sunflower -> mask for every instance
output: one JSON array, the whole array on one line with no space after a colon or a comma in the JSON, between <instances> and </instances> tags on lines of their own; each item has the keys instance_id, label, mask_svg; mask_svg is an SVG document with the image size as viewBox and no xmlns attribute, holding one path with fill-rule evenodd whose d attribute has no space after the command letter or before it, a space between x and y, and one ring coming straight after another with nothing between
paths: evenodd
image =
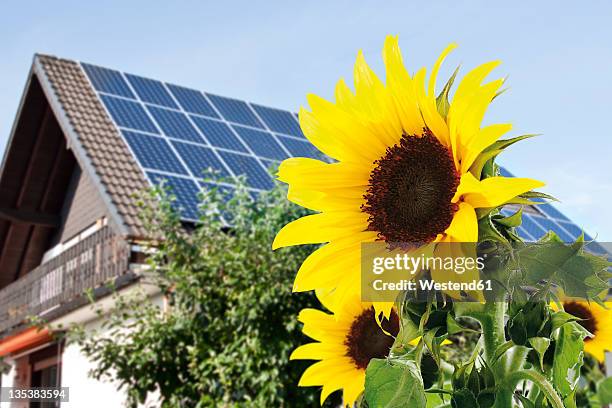
<instances>
[{"instance_id":1,"label":"sunflower","mask_svg":"<svg viewBox=\"0 0 612 408\"><path fill-rule=\"evenodd\" d=\"M612 302L605 302L607 309L595 303L568 301L563 302L563 309L574 316L580 318L579 323L594 336L584 338L584 351L592 355L599 361L603 363L605 358L605 351L612 351Z\"/></svg>"},{"instance_id":2,"label":"sunflower","mask_svg":"<svg viewBox=\"0 0 612 408\"><path fill-rule=\"evenodd\" d=\"M383 58L386 69L386 84L381 81L367 64L362 53L358 53L354 71L355 93L341 79L336 86L334 103L314 95L308 95L309 110L302 108L299 113L300 125L306 137L322 152L333 159L332 163L306 158L289 158L279 166L278 179L288 184L288 199L317 213L291 222L278 233L272 248L304 244L325 244L310 255L303 263L296 276L293 291L307 291L319 288L334 289L337 303L360 288L360 248L362 243L379 241L411 247L442 242L476 242L478 238L478 209L491 209L516 200L517 196L544 185L539 181L523 178L488 177L482 179L478 159L489 153L484 151L512 128L510 124L480 125L488 106L499 93L504 81L500 79L482 84L484 79L500 62L495 61L484 64L467 73L458 85L450 103L447 97L454 75L448 82L440 97L436 97L436 78L442 62L455 45L447 47L434 65L427 81L425 67L410 76L404 65L397 37L388 36L384 45ZM385 316L391 311L387 306Z\"/></svg>"},{"instance_id":3,"label":"sunflower","mask_svg":"<svg viewBox=\"0 0 612 408\"><path fill-rule=\"evenodd\" d=\"M320 401L321 405L332 392L342 389L345 406L352 406L365 388L365 371L371 359L387 357L399 330L399 318L393 310L389 318L382 321L382 329L378 323L372 303L362 302L356 294L340 306L329 302L329 296L322 296L320 291L316 293L324 306L330 310L332 314L316 309L305 309L301 311L298 318L303 324L303 333L316 341L298 347L291 355L291 360L320 360L307 368L300 379L299 386L322 386Z\"/></svg>"}]
</instances>

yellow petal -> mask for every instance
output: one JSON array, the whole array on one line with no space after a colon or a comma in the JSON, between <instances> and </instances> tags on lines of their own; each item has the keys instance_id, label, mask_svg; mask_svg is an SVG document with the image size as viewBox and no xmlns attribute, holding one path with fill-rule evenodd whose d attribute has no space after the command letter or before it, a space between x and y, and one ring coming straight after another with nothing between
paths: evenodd
<instances>
[{"instance_id":1,"label":"yellow petal","mask_svg":"<svg viewBox=\"0 0 612 408\"><path fill-rule=\"evenodd\" d=\"M428 86L428 96L435 98L436 96L435 91L437 76L440 68L443 62L450 52L457 48L457 44L451 42L441 54L435 64L432 70Z\"/></svg>"},{"instance_id":2,"label":"yellow petal","mask_svg":"<svg viewBox=\"0 0 612 408\"><path fill-rule=\"evenodd\" d=\"M472 70L465 75L459 84L453 98L451 106L475 91L479 87L482 82L490 73L494 69L501 64L501 61L492 61L481 65Z\"/></svg>"},{"instance_id":3,"label":"yellow petal","mask_svg":"<svg viewBox=\"0 0 612 408\"><path fill-rule=\"evenodd\" d=\"M360 370L355 376L343 389L343 401L344 405L349 407L353 407L356 401L360 394L364 391L365 387L365 370Z\"/></svg>"},{"instance_id":4,"label":"yellow petal","mask_svg":"<svg viewBox=\"0 0 612 408\"><path fill-rule=\"evenodd\" d=\"M489 105L500 87L504 83L501 79L487 84L471 95L471 97L465 99L463 104L458 102L455 106L455 109L450 109L448 118L450 126L451 139L456 141L454 153L460 159L464 157L463 148L471 143L476 136L481 126L482 121Z\"/></svg>"},{"instance_id":5,"label":"yellow petal","mask_svg":"<svg viewBox=\"0 0 612 408\"><path fill-rule=\"evenodd\" d=\"M401 121L393 103L390 95L382 82L366 62L361 50L358 54L354 70L356 96L359 109L360 115L370 122L372 131L383 141L385 146L392 146L398 141L402 133Z\"/></svg>"},{"instance_id":6,"label":"yellow petal","mask_svg":"<svg viewBox=\"0 0 612 408\"><path fill-rule=\"evenodd\" d=\"M401 123L403 131L410 135L420 134L425 125L419 109L413 81L405 68L397 36L387 36L383 51L383 58L386 70L386 75L387 89L394 101Z\"/></svg>"},{"instance_id":7,"label":"yellow petal","mask_svg":"<svg viewBox=\"0 0 612 408\"><path fill-rule=\"evenodd\" d=\"M306 258L298 271L294 284L293 290L296 292L308 291L320 288L335 287L338 281L348 279L353 280L359 277L361 256L360 251L362 242L373 242L378 235L374 232L363 232L347 237L342 240L333 241L318 249Z\"/></svg>"},{"instance_id":8,"label":"yellow petal","mask_svg":"<svg viewBox=\"0 0 612 408\"><path fill-rule=\"evenodd\" d=\"M499 206L519 195L537 188L544 186L544 183L536 180L525 178L520 178L492 177L479 181L470 173L466 173L461 176L461 180L453 201L456 202L460 197L474 208L486 208Z\"/></svg>"},{"instance_id":9,"label":"yellow petal","mask_svg":"<svg viewBox=\"0 0 612 408\"><path fill-rule=\"evenodd\" d=\"M351 368L353 369L348 369L341 372L338 372L334 378L330 378L323 386L321 394L321 405L329 395L334 391L341 389L343 389L353 382L355 379L359 380L360 371L356 368ZM345 399L345 405L351 403ZM348 405L352 408L354 405Z\"/></svg>"},{"instance_id":10,"label":"yellow petal","mask_svg":"<svg viewBox=\"0 0 612 408\"><path fill-rule=\"evenodd\" d=\"M350 141L350 135L337 133L344 131L334 128L329 128L328 124L322 123L316 115L301 107L299 114L299 120L301 129L308 140L318 149L325 154L339 161L360 162L364 161L364 152L356 149Z\"/></svg>"},{"instance_id":11,"label":"yellow petal","mask_svg":"<svg viewBox=\"0 0 612 408\"><path fill-rule=\"evenodd\" d=\"M309 343L301 346L295 349L290 356L290 360L321 360L344 355L346 350L341 343L333 344L335 343L324 343L318 342L316 343Z\"/></svg>"},{"instance_id":12,"label":"yellow petal","mask_svg":"<svg viewBox=\"0 0 612 408\"><path fill-rule=\"evenodd\" d=\"M325 189L334 188L342 188L356 186L367 186L369 180L370 166L365 166L342 162L336 163L326 163L318 160L307 158L290 158L283 161L280 165L278 171L278 176L279 180L289 184L299 185L308 188L321 188Z\"/></svg>"},{"instance_id":13,"label":"yellow petal","mask_svg":"<svg viewBox=\"0 0 612 408\"><path fill-rule=\"evenodd\" d=\"M423 68L416 73L414 78L416 93L419 103L420 110L427 128L434 134L443 145L450 147L451 143L449 136L448 127L446 122L440 115L437 109L435 98L427 95L425 89L425 78L426 72L424 68Z\"/></svg>"},{"instance_id":14,"label":"yellow petal","mask_svg":"<svg viewBox=\"0 0 612 408\"><path fill-rule=\"evenodd\" d=\"M451 223L445 232L448 236L452 237L453 242L477 242L478 236L478 220L474 208L469 204L465 202L460 202L458 211L455 214Z\"/></svg>"},{"instance_id":15,"label":"yellow petal","mask_svg":"<svg viewBox=\"0 0 612 408\"><path fill-rule=\"evenodd\" d=\"M319 341L325 341L329 339L333 341L337 338L343 338L345 335L350 323L338 321L334 316L317 309L307 308L300 311L298 318L300 322L304 323L303 332L305 335Z\"/></svg>"},{"instance_id":16,"label":"yellow petal","mask_svg":"<svg viewBox=\"0 0 612 408\"><path fill-rule=\"evenodd\" d=\"M513 125L509 124L494 124L481 129L469 143L463 147L463 154L461 162L461 173L467 173L476 159L483 151L511 129Z\"/></svg>"},{"instance_id":17,"label":"yellow petal","mask_svg":"<svg viewBox=\"0 0 612 408\"><path fill-rule=\"evenodd\" d=\"M303 217L288 224L279 231L272 245L273 249L289 246L305 244L312 244L328 242L356 232L363 232L367 227L367 214L361 213L359 217L355 217L352 213L348 216L344 213L322 213Z\"/></svg>"},{"instance_id":18,"label":"yellow petal","mask_svg":"<svg viewBox=\"0 0 612 408\"><path fill-rule=\"evenodd\" d=\"M295 183L289 185L287 196L289 200L303 207L311 209L319 212L330 211L341 211L350 212L359 215L363 201L364 190L346 189L340 189L324 191L319 191L303 188L295 185Z\"/></svg>"},{"instance_id":19,"label":"yellow petal","mask_svg":"<svg viewBox=\"0 0 612 408\"><path fill-rule=\"evenodd\" d=\"M350 372L350 367L348 358L344 357L339 357L337 358L320 361L312 365L306 369L301 378L298 385L302 387L309 386L321 386L335 377Z\"/></svg>"},{"instance_id":20,"label":"yellow petal","mask_svg":"<svg viewBox=\"0 0 612 408\"><path fill-rule=\"evenodd\" d=\"M342 109L337 105L311 93L308 97L308 103L312 109L312 113L316 118L319 124L319 132L325 132L325 139L334 139L334 143L340 145L346 150L351 150L351 155L355 157L360 157L362 161L369 163L380 157L384 152L386 148L388 140L384 138L384 133L373 131L365 122L363 116ZM380 117L386 119L382 112L382 107ZM359 100L360 105L364 102Z\"/></svg>"}]
</instances>

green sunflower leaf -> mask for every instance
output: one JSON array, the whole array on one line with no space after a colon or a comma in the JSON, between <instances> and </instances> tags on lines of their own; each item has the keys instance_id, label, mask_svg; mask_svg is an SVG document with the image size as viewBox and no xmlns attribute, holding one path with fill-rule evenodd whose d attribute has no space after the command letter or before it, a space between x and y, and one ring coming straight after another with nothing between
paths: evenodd
<instances>
[{"instance_id":1,"label":"green sunflower leaf","mask_svg":"<svg viewBox=\"0 0 612 408\"><path fill-rule=\"evenodd\" d=\"M566 323L573 321L575 321L580 320L580 319L564 311L560 310L561 311L554 312L551 319L552 321L552 329L553 331L562 326Z\"/></svg>"},{"instance_id":2,"label":"green sunflower leaf","mask_svg":"<svg viewBox=\"0 0 612 408\"><path fill-rule=\"evenodd\" d=\"M508 147L520 141L540 135L538 134L525 134L509 139L498 140L485 149L484 152L498 151L502 151Z\"/></svg>"},{"instance_id":3,"label":"green sunflower leaf","mask_svg":"<svg viewBox=\"0 0 612 408\"><path fill-rule=\"evenodd\" d=\"M580 369L582 365L583 348L584 344L583 339L583 331L579 329L579 325L573 322L562 326L559 330L554 353L552 373L553 382L557 390L562 396L564 400L575 392L580 376Z\"/></svg>"},{"instance_id":4,"label":"green sunflower leaf","mask_svg":"<svg viewBox=\"0 0 612 408\"><path fill-rule=\"evenodd\" d=\"M443 89L436 99L437 110L442 117L446 118L448 114L449 108L450 110L450 105L448 97L453 84L456 77L460 68L459 65L453 73L445 85Z\"/></svg>"},{"instance_id":5,"label":"green sunflower leaf","mask_svg":"<svg viewBox=\"0 0 612 408\"><path fill-rule=\"evenodd\" d=\"M532 191L521 194L520 197L530 199L535 198L539 198L547 200L559 202L559 200L553 196L542 192L535 191ZM539 202L536 202L536 204L542 204L544 203Z\"/></svg>"},{"instance_id":6,"label":"green sunflower leaf","mask_svg":"<svg viewBox=\"0 0 612 408\"><path fill-rule=\"evenodd\" d=\"M482 179L493 176L495 175L496 167L494 160L504 149L519 141L538 136L537 134L527 134L508 139L498 140L487 148L479 155L471 166L469 170L477 179Z\"/></svg>"},{"instance_id":7,"label":"green sunflower leaf","mask_svg":"<svg viewBox=\"0 0 612 408\"><path fill-rule=\"evenodd\" d=\"M426 397L423 384L419 370L414 361L400 361L396 360L393 362L383 359L372 359L369 364L366 370L365 390L364 395L365 399L369 407L386 408L398 408L408 406L418 408L422 408L426 407Z\"/></svg>"},{"instance_id":8,"label":"green sunflower leaf","mask_svg":"<svg viewBox=\"0 0 612 408\"><path fill-rule=\"evenodd\" d=\"M602 405L612 404L612 377L609 377L600 382L597 386L597 390L599 401Z\"/></svg>"},{"instance_id":9,"label":"green sunflower leaf","mask_svg":"<svg viewBox=\"0 0 612 408\"><path fill-rule=\"evenodd\" d=\"M537 245L527 245L515 252L516 263L511 268L520 269L525 284L536 285L542 281L561 286L566 296L581 298L596 301L602 292L609 288L609 284L606 279L607 271L611 264L604 258L584 251L584 243L579 240L572 244L565 244L559 241L558 237L553 232L549 232Z\"/></svg>"},{"instance_id":10,"label":"green sunflower leaf","mask_svg":"<svg viewBox=\"0 0 612 408\"><path fill-rule=\"evenodd\" d=\"M529 339L529 343L536 352L538 354L540 365L541 370L544 371L544 356L550 345L552 341L548 338L542 337L533 337Z\"/></svg>"},{"instance_id":11,"label":"green sunflower leaf","mask_svg":"<svg viewBox=\"0 0 612 408\"><path fill-rule=\"evenodd\" d=\"M520 209L515 213L509 216L502 218L496 218L495 221L496 222L504 226L509 227L517 227L521 225L522 221L522 208L518 208Z\"/></svg>"}]
</instances>

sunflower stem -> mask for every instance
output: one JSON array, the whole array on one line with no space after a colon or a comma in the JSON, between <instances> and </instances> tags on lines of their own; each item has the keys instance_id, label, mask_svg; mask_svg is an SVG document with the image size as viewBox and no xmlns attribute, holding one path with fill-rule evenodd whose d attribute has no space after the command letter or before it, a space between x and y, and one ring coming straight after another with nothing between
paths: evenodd
<instances>
[{"instance_id":1,"label":"sunflower stem","mask_svg":"<svg viewBox=\"0 0 612 408\"><path fill-rule=\"evenodd\" d=\"M542 394L547 400L553 408L564 408L563 402L551 383L541 374L533 370L517 370L519 371L510 372L504 380L497 394L495 405L496 408L507 408L512 406L512 401L514 390L519 382L522 380L527 380L533 382L536 387L538 387Z\"/></svg>"}]
</instances>

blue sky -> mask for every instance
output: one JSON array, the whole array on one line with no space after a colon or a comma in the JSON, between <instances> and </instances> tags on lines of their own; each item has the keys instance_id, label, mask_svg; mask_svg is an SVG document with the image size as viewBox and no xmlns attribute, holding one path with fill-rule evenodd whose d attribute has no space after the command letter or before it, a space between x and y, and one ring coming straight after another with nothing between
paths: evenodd
<instances>
[{"instance_id":1,"label":"blue sky","mask_svg":"<svg viewBox=\"0 0 612 408\"><path fill-rule=\"evenodd\" d=\"M504 61L498 76L509 75L509 89L487 114L486 122L502 121L514 123L514 134L543 133L541 137L521 143L499 158L516 175L538 178L547 182L546 191L561 199L560 210L601 240L612 241L612 219L608 205L612 200L612 181L609 170L612 136L608 122L612 89L612 1L543 1L496 5L489 1L350 1L265 1L195 1L191 2L119 1L90 2L78 1L32 2L27 1L6 3L0 16L0 149L4 149L34 52L41 52L108 66L217 93L293 110L305 103L305 94L312 92L330 98L336 80L343 76L350 81L356 50L363 49L369 63L382 73L380 51L386 34L399 34L407 65L413 70L425 65L430 66L440 51L451 41L460 45L447 61L445 75L459 63L466 69L495 58Z\"/></svg>"}]
</instances>

